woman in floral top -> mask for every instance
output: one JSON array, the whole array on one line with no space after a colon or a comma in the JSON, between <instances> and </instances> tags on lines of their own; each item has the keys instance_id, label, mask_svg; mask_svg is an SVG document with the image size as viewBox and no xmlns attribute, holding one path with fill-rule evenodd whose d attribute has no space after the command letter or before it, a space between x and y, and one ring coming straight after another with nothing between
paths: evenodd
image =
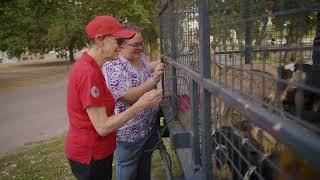
<instances>
[{"instance_id":1,"label":"woman in floral top","mask_svg":"<svg viewBox=\"0 0 320 180\"><path fill-rule=\"evenodd\" d=\"M146 59L143 53L143 40L142 36L135 27L130 27L127 29L136 32L136 35L131 39L124 41L121 47L119 58L117 60L110 62L104 64L102 71L104 75L107 85L116 101L115 110L115 114L120 113L126 110L146 92L154 88L159 81L164 71L164 64L159 62L160 61L149 63ZM141 112L131 119L123 126L117 130L117 146L116 150L117 170L117 179L121 180L138 179L150 179L151 161L151 153L146 153L145 150L153 148L157 140L157 136L155 126L155 115L158 108L148 108Z\"/></svg>"}]
</instances>

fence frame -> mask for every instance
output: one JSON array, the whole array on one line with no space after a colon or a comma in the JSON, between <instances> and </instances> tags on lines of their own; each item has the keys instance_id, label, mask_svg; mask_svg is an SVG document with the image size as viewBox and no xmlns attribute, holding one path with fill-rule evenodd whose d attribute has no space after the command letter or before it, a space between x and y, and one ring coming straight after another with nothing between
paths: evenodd
<instances>
[{"instance_id":1,"label":"fence frame","mask_svg":"<svg viewBox=\"0 0 320 180\"><path fill-rule=\"evenodd\" d=\"M319 139L313 134L299 127L296 123L286 122L279 116L269 111L264 107L252 101L250 101L239 93L223 87L217 83L210 79L210 47L209 6L209 0L199 0L199 42L200 46L199 50L200 68L200 72L197 72L192 69L177 62L175 30L174 5L174 0L167 0L160 8L159 14L160 30L160 39L162 39L162 19L161 17L165 10L170 9L171 53L170 57L162 55L161 59L173 68L171 74L175 77L177 69L181 70L190 78L191 106L191 116L192 128L191 133L184 131L182 127L178 122L174 111L170 110L168 102L163 102L161 106L166 119L173 119L177 120L168 124L171 140L180 164L185 179L191 179L200 178L206 180L213 179L212 170L212 166L211 127L211 118L216 118L211 116L211 102L210 97L212 93L227 105L239 112L251 121L294 150L304 158L316 165L320 165L320 156L314 156L314 154L320 154L320 146ZM245 56L245 62L250 62L252 58L252 52L259 51L263 51L263 49L253 49L250 43L252 34L251 30L252 24L246 22L246 45L244 51L234 51L234 53L244 52ZM272 49L269 51L294 51L298 48L285 48ZM176 94L177 91L177 79L172 79L170 84ZM249 6L250 7L247 15L249 19L252 15L252 0L248 0ZM311 47L301 47L297 50L303 50L318 49L318 47ZM200 91L200 101L198 104L196 95ZM163 51L163 45L160 40L161 54ZM177 101L173 104L177 108ZM200 111L196 108L200 105ZM198 126L200 120L202 126ZM217 54L223 54L222 51ZM203 134L200 136L199 131Z\"/></svg>"}]
</instances>

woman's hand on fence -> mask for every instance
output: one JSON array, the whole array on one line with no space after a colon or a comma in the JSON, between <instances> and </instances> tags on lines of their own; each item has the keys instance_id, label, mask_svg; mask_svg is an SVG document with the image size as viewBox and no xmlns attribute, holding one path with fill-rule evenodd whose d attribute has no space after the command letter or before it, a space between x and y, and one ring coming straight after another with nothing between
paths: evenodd
<instances>
[{"instance_id":1,"label":"woman's hand on fence","mask_svg":"<svg viewBox=\"0 0 320 180\"><path fill-rule=\"evenodd\" d=\"M162 98L162 89L156 89L147 92L142 96L141 96L137 102L143 109L152 107L156 107L159 106L160 103Z\"/></svg>"},{"instance_id":2,"label":"woman's hand on fence","mask_svg":"<svg viewBox=\"0 0 320 180\"><path fill-rule=\"evenodd\" d=\"M153 77L156 82L159 82L161 77L162 74L163 76L165 68L165 64L164 63L160 63L160 62L156 64L153 74Z\"/></svg>"}]
</instances>

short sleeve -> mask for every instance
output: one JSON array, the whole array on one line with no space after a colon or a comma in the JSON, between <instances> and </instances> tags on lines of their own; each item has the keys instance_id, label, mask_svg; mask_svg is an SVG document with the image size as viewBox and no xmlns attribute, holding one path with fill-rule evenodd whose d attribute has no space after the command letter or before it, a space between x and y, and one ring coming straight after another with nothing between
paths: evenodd
<instances>
[{"instance_id":1,"label":"short sleeve","mask_svg":"<svg viewBox=\"0 0 320 180\"><path fill-rule=\"evenodd\" d=\"M105 106L105 98L104 89L106 88L101 78L99 78L99 73L95 72L88 72L85 77L84 75L81 81L81 84L79 84L79 88L81 100L83 108L84 109L85 109L90 106Z\"/></svg>"},{"instance_id":2,"label":"short sleeve","mask_svg":"<svg viewBox=\"0 0 320 180\"><path fill-rule=\"evenodd\" d=\"M110 91L115 99L117 100L122 97L126 94L130 86L130 83L129 76L126 70L125 64L118 61L119 62L109 62L105 63L102 69L102 70L106 83L107 86Z\"/></svg>"}]
</instances>

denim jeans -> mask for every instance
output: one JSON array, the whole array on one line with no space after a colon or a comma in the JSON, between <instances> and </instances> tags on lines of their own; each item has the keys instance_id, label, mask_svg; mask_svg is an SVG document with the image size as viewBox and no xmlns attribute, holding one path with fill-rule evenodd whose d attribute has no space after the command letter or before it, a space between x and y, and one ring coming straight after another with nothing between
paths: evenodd
<instances>
[{"instance_id":1,"label":"denim jeans","mask_svg":"<svg viewBox=\"0 0 320 180\"><path fill-rule=\"evenodd\" d=\"M151 180L151 158L152 152L145 152L145 150L149 150L155 147L155 145L158 139L157 130L155 126L150 133L143 139L137 142L131 143L121 142L117 141L116 156L116 176L117 180Z\"/></svg>"}]
</instances>

